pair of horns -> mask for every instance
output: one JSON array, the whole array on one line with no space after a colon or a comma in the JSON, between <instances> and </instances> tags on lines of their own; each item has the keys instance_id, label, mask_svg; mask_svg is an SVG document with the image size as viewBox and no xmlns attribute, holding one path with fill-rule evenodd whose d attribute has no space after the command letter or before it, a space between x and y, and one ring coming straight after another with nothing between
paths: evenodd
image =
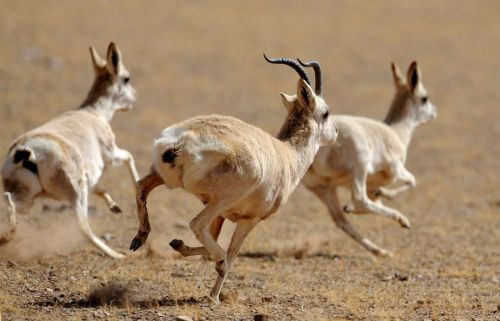
<instances>
[{"instance_id":1,"label":"pair of horns","mask_svg":"<svg viewBox=\"0 0 500 321\"><path fill-rule=\"evenodd\" d=\"M293 68L299 75L299 76L311 86L311 82L307 73L302 67L311 67L314 69L315 77L315 91L316 95L321 96L322 88L322 78L321 67L317 61L311 61L306 63L302 62L298 57L297 60L299 63L287 58L282 58L270 59L264 53L264 57L267 62L275 64L284 64L289 66Z\"/></svg>"}]
</instances>

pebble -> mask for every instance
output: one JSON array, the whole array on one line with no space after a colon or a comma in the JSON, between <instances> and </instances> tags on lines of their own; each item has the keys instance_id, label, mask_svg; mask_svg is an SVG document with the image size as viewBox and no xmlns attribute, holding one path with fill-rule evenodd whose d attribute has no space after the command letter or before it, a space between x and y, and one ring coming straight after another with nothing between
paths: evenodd
<instances>
[{"instance_id":1,"label":"pebble","mask_svg":"<svg viewBox=\"0 0 500 321\"><path fill-rule=\"evenodd\" d=\"M271 320L269 316L264 314L258 314L254 316L254 321L269 321Z\"/></svg>"},{"instance_id":2,"label":"pebble","mask_svg":"<svg viewBox=\"0 0 500 321\"><path fill-rule=\"evenodd\" d=\"M176 316L176 319L174 320L179 321L193 321L193 319L187 316L182 316L182 315L180 316Z\"/></svg>"}]
</instances>

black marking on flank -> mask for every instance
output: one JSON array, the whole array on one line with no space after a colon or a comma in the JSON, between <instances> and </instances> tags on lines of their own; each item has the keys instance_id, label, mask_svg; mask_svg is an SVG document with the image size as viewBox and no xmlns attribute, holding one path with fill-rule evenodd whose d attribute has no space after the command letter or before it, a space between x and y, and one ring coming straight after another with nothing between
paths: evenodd
<instances>
[{"instance_id":1,"label":"black marking on flank","mask_svg":"<svg viewBox=\"0 0 500 321\"><path fill-rule=\"evenodd\" d=\"M38 173L38 169L37 165L33 162L29 160L24 160L23 163L23 167L24 167L33 173L36 174Z\"/></svg>"},{"instance_id":2,"label":"black marking on flank","mask_svg":"<svg viewBox=\"0 0 500 321\"><path fill-rule=\"evenodd\" d=\"M177 150L173 148L167 150L162 154L162 158L163 162L172 164L172 166L175 166L175 160L177 156Z\"/></svg>"},{"instance_id":3,"label":"black marking on flank","mask_svg":"<svg viewBox=\"0 0 500 321\"><path fill-rule=\"evenodd\" d=\"M16 164L22 161L27 160L30 158L31 152L28 150L17 150L14 155L14 163L16 163Z\"/></svg>"}]
</instances>

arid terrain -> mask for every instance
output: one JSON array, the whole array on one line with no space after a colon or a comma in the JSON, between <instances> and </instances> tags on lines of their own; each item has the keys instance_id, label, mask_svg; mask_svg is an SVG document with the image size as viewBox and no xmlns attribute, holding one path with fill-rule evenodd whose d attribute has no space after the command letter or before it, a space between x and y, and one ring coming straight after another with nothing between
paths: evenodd
<instances>
[{"instance_id":1,"label":"arid terrain","mask_svg":"<svg viewBox=\"0 0 500 321\"><path fill-rule=\"evenodd\" d=\"M430 99L438 106L438 119L416 130L408 155L407 167L417 177L417 187L387 204L409 215L413 228L406 231L393 221L374 215L348 215L357 229L372 241L396 253L394 258L375 258L333 225L325 206L301 185L284 208L261 224L248 236L225 284L221 305L210 304L206 297L216 277L213 261L202 258L180 258L167 244L173 237L196 243L187 225L203 206L197 199L181 190L156 189L149 200L152 229L147 245L134 254L127 250L138 226L133 189L125 166L108 169L101 180L124 210L122 214L111 214L101 199L91 198L91 224L95 232L116 249L131 256L119 262L105 256L84 239L72 210L50 201L39 200L29 214L20 216L16 238L0 250L0 320L171 320L182 314L197 320L252 320L261 313L271 320L500 320L500 1L272 1L112 1L0 0L0 152L5 155L11 141L18 135L81 103L94 78L87 46L93 45L103 55L110 40L118 44L139 96L135 108L112 119L118 145L134 154L141 176L149 170L153 140L166 126L198 114L220 113L234 116L276 134L286 115L278 92L294 94L298 77L291 69L266 64L261 54L320 60L324 74L324 96L334 114L355 114L383 120L394 92L390 71L391 60L405 70L414 58L419 62ZM126 302L99 305L99 290L100 286L113 287ZM7 229L6 207L0 206L0 231ZM233 225L226 225L221 240L226 245Z\"/></svg>"}]
</instances>

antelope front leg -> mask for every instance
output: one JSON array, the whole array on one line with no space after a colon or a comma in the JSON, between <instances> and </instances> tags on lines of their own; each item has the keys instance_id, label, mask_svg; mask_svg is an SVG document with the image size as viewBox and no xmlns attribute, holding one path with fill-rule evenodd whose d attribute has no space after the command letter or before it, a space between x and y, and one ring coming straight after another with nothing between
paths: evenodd
<instances>
[{"instance_id":1,"label":"antelope front leg","mask_svg":"<svg viewBox=\"0 0 500 321\"><path fill-rule=\"evenodd\" d=\"M404 228L410 228L411 226L409 221L407 217L398 211L384 205L380 202L375 202L370 199L367 194L366 187L366 172L359 172L354 175L353 179L352 188L353 208L348 207L344 207L344 211L348 212L359 213L373 213L377 214L394 219Z\"/></svg>"},{"instance_id":2,"label":"antelope front leg","mask_svg":"<svg viewBox=\"0 0 500 321\"><path fill-rule=\"evenodd\" d=\"M159 175L154 171L149 174L140 180L136 184L136 201L138 213L140 224L139 229L137 234L132 241L130 246L130 250L136 251L138 249L144 244L148 236L151 229L148 216L147 203L147 198L150 192L157 187L163 184L163 181Z\"/></svg>"},{"instance_id":3,"label":"antelope front leg","mask_svg":"<svg viewBox=\"0 0 500 321\"><path fill-rule=\"evenodd\" d=\"M217 261L217 268L219 275L211 292L210 297L215 303L219 303L219 297L222 287L227 275L228 271L235 259L244 240L248 234L255 226L259 221L258 217L257 218L249 219L238 220L237 224L230 243L227 253L227 264L222 264Z\"/></svg>"},{"instance_id":4,"label":"antelope front leg","mask_svg":"<svg viewBox=\"0 0 500 321\"><path fill-rule=\"evenodd\" d=\"M133 180L134 185L135 183L139 181L139 178L134 159L132 155L126 150L120 149L116 146L114 153L114 163L119 163L126 162L128 166L129 172Z\"/></svg>"},{"instance_id":5,"label":"antelope front leg","mask_svg":"<svg viewBox=\"0 0 500 321\"><path fill-rule=\"evenodd\" d=\"M375 196L380 196L389 199L391 199L404 192L415 187L416 185L416 180L413 174L410 173L403 165L399 165L396 171L397 179L403 181L404 185L394 188L390 188L380 187L375 191Z\"/></svg>"},{"instance_id":6,"label":"antelope front leg","mask_svg":"<svg viewBox=\"0 0 500 321\"><path fill-rule=\"evenodd\" d=\"M7 204L9 208L9 223L10 227L8 231L0 235L0 245L2 245L12 240L15 235L16 231L17 217L16 212L16 208L15 204L12 199L11 193L5 191L4 195L4 199Z\"/></svg>"}]
</instances>

